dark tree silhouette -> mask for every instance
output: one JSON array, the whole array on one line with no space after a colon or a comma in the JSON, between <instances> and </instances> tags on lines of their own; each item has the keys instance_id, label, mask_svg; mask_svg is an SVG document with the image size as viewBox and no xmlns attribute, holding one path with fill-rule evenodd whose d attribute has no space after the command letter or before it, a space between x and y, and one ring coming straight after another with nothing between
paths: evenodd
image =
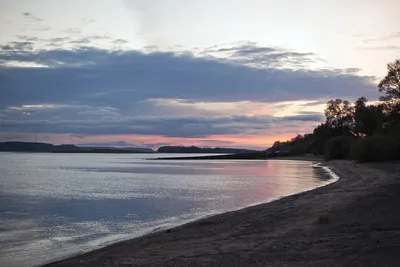
<instances>
[{"instance_id":1,"label":"dark tree silhouette","mask_svg":"<svg viewBox=\"0 0 400 267\"><path fill-rule=\"evenodd\" d=\"M354 132L359 136L366 135L368 136L383 130L381 129L385 119L384 111L385 107L383 104L377 105L368 105L366 104L368 100L364 97L360 97L355 103L354 118Z\"/></svg>"},{"instance_id":2,"label":"dark tree silhouette","mask_svg":"<svg viewBox=\"0 0 400 267\"><path fill-rule=\"evenodd\" d=\"M386 76L381 80L378 86L380 92L382 92L386 94L380 98L383 101L400 100L400 59L398 59L393 62L387 64L387 68L388 72Z\"/></svg>"},{"instance_id":3,"label":"dark tree silhouette","mask_svg":"<svg viewBox=\"0 0 400 267\"><path fill-rule=\"evenodd\" d=\"M367 104L368 100L364 97L360 97L353 104L346 100L338 99L330 100L327 104L325 111L326 121L315 128L312 134L299 135L293 138L289 141L283 142L276 141L271 149L274 151L281 151L273 156L278 156L301 155L307 153L323 154L328 159L351 159L361 161L371 161L400 160L400 59L398 59L387 65L388 72L386 76L379 84L379 91L385 95L379 99L383 102L376 104Z\"/></svg>"},{"instance_id":4,"label":"dark tree silhouette","mask_svg":"<svg viewBox=\"0 0 400 267\"><path fill-rule=\"evenodd\" d=\"M389 129L389 131L396 134L400 134L400 59L396 59L395 61L387 64L387 74L378 85L380 91L386 94L379 99L385 102L385 112L388 116L387 121L385 126Z\"/></svg>"},{"instance_id":5,"label":"dark tree silhouette","mask_svg":"<svg viewBox=\"0 0 400 267\"><path fill-rule=\"evenodd\" d=\"M340 99L336 99L334 100L330 100L327 104L325 111L326 121L327 126L339 129L342 135L345 134L350 133L351 128L353 123L353 118L354 108L349 101L345 100L344 101Z\"/></svg>"}]
</instances>

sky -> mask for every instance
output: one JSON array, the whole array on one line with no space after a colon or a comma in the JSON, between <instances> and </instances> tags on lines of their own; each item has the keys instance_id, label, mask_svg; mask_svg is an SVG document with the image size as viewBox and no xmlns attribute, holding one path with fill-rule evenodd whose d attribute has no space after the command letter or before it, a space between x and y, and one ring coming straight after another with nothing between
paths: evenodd
<instances>
[{"instance_id":1,"label":"sky","mask_svg":"<svg viewBox=\"0 0 400 267\"><path fill-rule=\"evenodd\" d=\"M193 145L209 147L233 147L265 149L277 140L287 140L296 135L312 132L313 128L324 121L323 111L327 100L341 98L353 101L363 95L373 102L379 98L377 83L386 75L386 64L400 57L400 24L398 20L399 0L338 0L334 1L308 0L205 0L201 1L181 0L76 0L64 1L42 0L0 0L0 141L35 141L37 133L39 142L101 146L156 148L165 145Z\"/></svg>"}]
</instances>

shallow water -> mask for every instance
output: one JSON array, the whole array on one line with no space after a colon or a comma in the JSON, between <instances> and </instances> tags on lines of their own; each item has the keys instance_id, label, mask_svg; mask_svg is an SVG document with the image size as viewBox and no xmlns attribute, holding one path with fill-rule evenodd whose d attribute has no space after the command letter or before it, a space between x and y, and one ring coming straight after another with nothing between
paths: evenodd
<instances>
[{"instance_id":1,"label":"shallow water","mask_svg":"<svg viewBox=\"0 0 400 267\"><path fill-rule=\"evenodd\" d=\"M63 258L81 252L95 249L110 243L135 237L152 231L166 228L208 215L233 210L311 189L332 182L325 168L312 168L312 162L290 161L147 161L146 158L163 156L159 154L64 154L0 153L0 266L32 266Z\"/></svg>"}]
</instances>

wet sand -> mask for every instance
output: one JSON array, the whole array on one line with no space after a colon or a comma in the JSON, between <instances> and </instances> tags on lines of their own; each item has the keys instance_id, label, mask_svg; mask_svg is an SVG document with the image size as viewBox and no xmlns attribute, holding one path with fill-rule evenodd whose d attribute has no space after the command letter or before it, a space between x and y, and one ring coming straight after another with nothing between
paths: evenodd
<instances>
[{"instance_id":1,"label":"wet sand","mask_svg":"<svg viewBox=\"0 0 400 267\"><path fill-rule=\"evenodd\" d=\"M172 229L119 243L62 261L47 265L56 267L77 266L257 266L400 266L400 162L373 164L357 164L346 161L325 162L340 178L337 182L314 190L283 198L272 202L214 216L197 221Z\"/></svg>"}]
</instances>

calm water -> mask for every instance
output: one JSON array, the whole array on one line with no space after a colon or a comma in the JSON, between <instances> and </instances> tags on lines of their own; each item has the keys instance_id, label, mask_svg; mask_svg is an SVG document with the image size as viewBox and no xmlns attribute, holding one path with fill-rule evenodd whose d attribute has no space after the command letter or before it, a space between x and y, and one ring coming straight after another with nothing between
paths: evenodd
<instances>
[{"instance_id":1,"label":"calm water","mask_svg":"<svg viewBox=\"0 0 400 267\"><path fill-rule=\"evenodd\" d=\"M32 266L58 259L77 253L94 249L104 245L175 225L207 215L232 210L310 189L330 182L330 177L324 169L312 168L312 163L296 161L146 161L145 158L159 155L59 154L0 153L0 266Z\"/></svg>"}]
</instances>

